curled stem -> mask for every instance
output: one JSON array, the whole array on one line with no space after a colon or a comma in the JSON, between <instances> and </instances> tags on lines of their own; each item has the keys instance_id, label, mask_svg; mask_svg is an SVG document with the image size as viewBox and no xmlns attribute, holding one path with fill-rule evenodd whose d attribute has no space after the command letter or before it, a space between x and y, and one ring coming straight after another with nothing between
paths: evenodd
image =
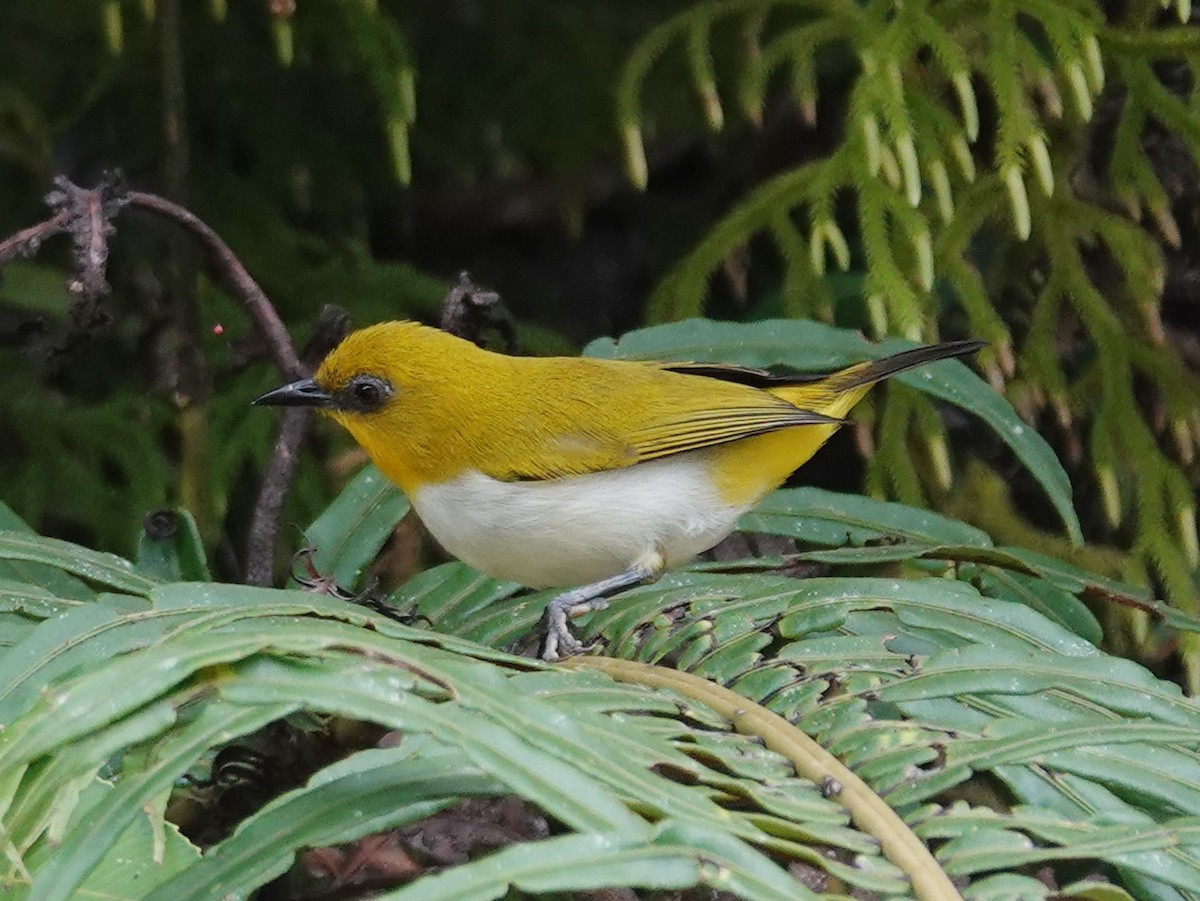
<instances>
[{"instance_id":1,"label":"curled stem","mask_svg":"<svg viewBox=\"0 0 1200 901\"><path fill-rule=\"evenodd\" d=\"M599 670L617 681L671 690L702 703L729 720L738 733L760 738L765 746L790 760L799 774L821 786L837 786L839 790L832 794L847 810L856 826L877 840L886 858L904 871L909 878L915 894L920 901L961 901L961 895L925 845L894 810L858 776L819 744L779 715L739 694L698 676L663 667L606 657L576 657L558 664L570 668Z\"/></svg>"}]
</instances>

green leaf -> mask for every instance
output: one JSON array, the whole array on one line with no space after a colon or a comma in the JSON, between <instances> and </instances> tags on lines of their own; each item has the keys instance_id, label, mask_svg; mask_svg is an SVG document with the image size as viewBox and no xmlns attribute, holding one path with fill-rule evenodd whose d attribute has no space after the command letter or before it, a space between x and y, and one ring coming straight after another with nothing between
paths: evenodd
<instances>
[{"instance_id":1,"label":"green leaf","mask_svg":"<svg viewBox=\"0 0 1200 901\"><path fill-rule=\"evenodd\" d=\"M265 704L252 708L208 707L195 720L171 734L159 747L153 764L138 773L126 774L110 794L94 807L85 821L67 832L56 853L48 856L45 865L37 870L29 901L70 901L84 880L92 877L120 835L142 815L144 806L155 796L168 788L197 758L204 750L220 741L221 737L244 734L288 713L290 706Z\"/></svg>"},{"instance_id":2,"label":"green leaf","mask_svg":"<svg viewBox=\"0 0 1200 901\"><path fill-rule=\"evenodd\" d=\"M980 572L979 583L982 591L986 594L1016 599L1094 644L1099 645L1103 639L1103 630L1095 616L1080 599L1052 583L995 567L989 567Z\"/></svg>"},{"instance_id":3,"label":"green leaf","mask_svg":"<svg viewBox=\"0 0 1200 901\"><path fill-rule=\"evenodd\" d=\"M340 587L351 588L355 586L367 565L371 563L398 523L410 510L408 499L372 465L368 464L354 478L322 514L305 531L305 541L315 549L312 561L317 570L325 577L332 577Z\"/></svg>"},{"instance_id":4,"label":"green leaf","mask_svg":"<svg viewBox=\"0 0 1200 901\"><path fill-rule=\"evenodd\" d=\"M202 540L195 520L189 511L181 508L177 510L161 510L152 512L145 518L139 540L136 559L137 566L143 573L164 581L208 581L210 577Z\"/></svg>"},{"instance_id":5,"label":"green leaf","mask_svg":"<svg viewBox=\"0 0 1200 901\"><path fill-rule=\"evenodd\" d=\"M340 686L328 674L261 661L248 666L237 686L237 697L265 697L268 691L277 697L304 698L317 709L339 712L402 729L414 729L432 734L463 749L475 764L573 828L590 830L618 826L638 832L644 825L627 811L598 779L612 763L600 765L600 772L589 773L567 761L569 741L561 739L549 748L539 748L535 737L547 727L537 720L538 704L527 698L527 713L515 718L521 725L490 722L463 710L458 704L434 704L409 693L396 694L392 677L382 671L365 674L350 686ZM585 755L594 763L598 763L595 753Z\"/></svg>"},{"instance_id":6,"label":"green leaf","mask_svg":"<svg viewBox=\"0 0 1200 901\"><path fill-rule=\"evenodd\" d=\"M1049 897L1051 890L1046 884L1034 878L1017 874L998 874L972 883L969 890L965 895L965 901L1040 901Z\"/></svg>"},{"instance_id":7,"label":"green leaf","mask_svg":"<svg viewBox=\"0 0 1200 901\"><path fill-rule=\"evenodd\" d=\"M138 571L130 562L111 554L91 551L65 541L10 531L0 531L0 560L33 562L52 566L92 583L135 594L146 595L158 582Z\"/></svg>"},{"instance_id":8,"label":"green leaf","mask_svg":"<svg viewBox=\"0 0 1200 901\"><path fill-rule=\"evenodd\" d=\"M1016 646L1004 648L982 643L968 647L946 651L926 659L917 673L891 683L880 690L881 699L896 702L990 692L1018 695L1033 695L1053 690L1076 697L1086 705L1099 704L1102 708L1125 716L1152 717L1158 721L1200 728L1200 708L1175 685L1158 679L1136 663L1094 652L1084 656L1049 654L1031 649L1020 652Z\"/></svg>"},{"instance_id":9,"label":"green leaf","mask_svg":"<svg viewBox=\"0 0 1200 901\"><path fill-rule=\"evenodd\" d=\"M1118 886L1105 882L1083 880L1063 887L1058 890L1058 894L1064 899L1080 899L1080 901L1133 901L1132 896L1126 891Z\"/></svg>"},{"instance_id":10,"label":"green leaf","mask_svg":"<svg viewBox=\"0 0 1200 901\"><path fill-rule=\"evenodd\" d=\"M13 531L33 534L33 529L26 523L7 505L0 501L0 531Z\"/></svg>"},{"instance_id":11,"label":"green leaf","mask_svg":"<svg viewBox=\"0 0 1200 901\"><path fill-rule=\"evenodd\" d=\"M436 812L464 796L499 795L505 790L501 783L477 770L459 751L438 746L423 754L412 751L419 738L409 737L402 747L364 751L319 772L307 787L283 795L243 823L236 833L205 854L205 859L148 897L147 901L172 901L177 898L221 900L228 892L248 892L286 871L298 849L331 846L406 824ZM351 816L330 816L331 811L351 812Z\"/></svg>"},{"instance_id":12,"label":"green leaf","mask_svg":"<svg viewBox=\"0 0 1200 901\"><path fill-rule=\"evenodd\" d=\"M74 792L75 783L81 776L88 784L110 759L142 741L155 737L176 723L180 698L169 698L144 708L101 731L90 741L67 744L54 756L31 767L21 785L20 794L11 805L6 818L8 836L21 848L27 847L45 833L48 841L57 842L59 838L52 833L56 822L71 815L80 799Z\"/></svg>"},{"instance_id":13,"label":"green leaf","mask_svg":"<svg viewBox=\"0 0 1200 901\"><path fill-rule=\"evenodd\" d=\"M621 835L620 847L580 845L578 868L549 867L558 838L512 848L396 890L397 897L491 897L502 890L569 891L602 885L709 886L750 898L796 897L796 883L775 862L787 860L853 888L890 898L906 891L903 876L821 787L796 776L793 766L694 703L509 656L309 593L201 583L156 584L147 599L108 594L37 626L0 663L0 804L10 836L41 854L78 808L75 789L105 759L124 767L115 791L37 872L37 891L61 899L102 867L110 838L145 814L150 798L219 739L188 730L223 711L314 711L374 722L406 735L401 747L350 757L268 805L202 861L178 873L155 897L220 897L215 891L247 893L284 871L299 850L407 824L470 795L519 794L571 831L561 839ZM907 561L897 572L940 567L958 578L787 578L776 575L677 571L621 595L582 626L605 634L614 653L677 661L788 717L854 769L938 848L943 866L970 879L967 897L996 900L1034 885L1010 877L1013 867L1070 860L1119 867L1123 885L1139 899L1157 899L1200 874L1200 863L1169 843L1193 827L1179 815L1200 812L1200 772L1190 751L1200 707L1137 665L1106 656L1076 634L1095 627L1077 616L1075 593L1093 591L1088 573L992 545L978 530L909 508L823 492L783 492L770 527L786 531L798 518L821 521L807 536L838 562ZM425 572L391 597L399 608L437 617L439 628L506 641L530 633L548 594L513 597L515 587L453 564ZM994 811L935 803L984 777L1004 786L1018 806ZM55 595L23 584L0 585L20 605L45 612ZM1135 838L1118 844L1101 826L1136 823ZM831 548L847 534L872 546ZM178 735L188 749L160 758Z\"/></svg>"},{"instance_id":14,"label":"green leaf","mask_svg":"<svg viewBox=\"0 0 1200 901\"><path fill-rule=\"evenodd\" d=\"M170 824L154 823L149 816L136 817L121 833L87 877L75 890L71 897L80 901L136 901L146 897L147 892L195 864L200 858L199 851ZM86 823L89 813L101 804L113 790L113 785L95 779L84 791L73 819L73 827ZM51 843L43 843L30 852L24 860L28 868L35 873L41 872L60 851ZM23 901L30 896L28 884L18 884L10 887L12 901Z\"/></svg>"},{"instance_id":15,"label":"green leaf","mask_svg":"<svg viewBox=\"0 0 1200 901\"><path fill-rule=\"evenodd\" d=\"M62 614L84 602L58 597L45 588L0 577L0 647L9 647L19 642L25 632L45 620Z\"/></svg>"},{"instance_id":16,"label":"green leaf","mask_svg":"<svg viewBox=\"0 0 1200 901\"><path fill-rule=\"evenodd\" d=\"M505 897L509 887L532 893L601 889L619 884L648 889L686 888L698 884L728 891L742 898L767 901L814 901L818 896L785 874L777 865L740 842L710 830L670 819L661 823L650 838L619 833L563 836L503 849L482 860L466 864L380 897L397 901L468 901Z\"/></svg>"},{"instance_id":17,"label":"green leaf","mask_svg":"<svg viewBox=\"0 0 1200 901\"><path fill-rule=\"evenodd\" d=\"M389 596L388 604L400 610L413 610L440 627L441 631L457 632L465 622L474 618L482 611L511 596L521 588L517 584L493 579L461 563L454 562L432 568L416 575Z\"/></svg>"},{"instance_id":18,"label":"green leaf","mask_svg":"<svg viewBox=\"0 0 1200 901\"><path fill-rule=\"evenodd\" d=\"M83 582L68 575L54 566L22 560L12 560L0 558L0 577L30 583L49 590L64 598L84 600L94 597L95 593ZM0 533L7 531L33 536L35 532L6 505L0 501Z\"/></svg>"},{"instance_id":19,"label":"green leaf","mask_svg":"<svg viewBox=\"0 0 1200 901\"><path fill-rule=\"evenodd\" d=\"M116 621L116 613L102 605L88 604L61 617L46 621L9 651L0 660L0 723L9 723L37 699L55 677L67 672L77 664L70 656L72 645L84 636Z\"/></svg>"},{"instance_id":20,"label":"green leaf","mask_svg":"<svg viewBox=\"0 0 1200 901\"><path fill-rule=\"evenodd\" d=\"M933 512L898 503L880 501L858 495L844 494L813 488L779 489L769 495L752 511L741 518L738 528L742 531L781 535L814 544L832 546L847 544L861 545L870 541L903 539L930 544L943 544L991 546L991 539L981 530Z\"/></svg>"}]
</instances>

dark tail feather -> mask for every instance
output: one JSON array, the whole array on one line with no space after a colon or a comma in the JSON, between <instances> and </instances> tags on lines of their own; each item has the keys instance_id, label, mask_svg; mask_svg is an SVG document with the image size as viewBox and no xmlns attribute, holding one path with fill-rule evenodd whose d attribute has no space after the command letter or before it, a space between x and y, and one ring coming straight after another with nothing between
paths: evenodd
<instances>
[{"instance_id":1,"label":"dark tail feather","mask_svg":"<svg viewBox=\"0 0 1200 901\"><path fill-rule=\"evenodd\" d=\"M663 369L683 374L707 377L765 389L782 388L828 382L839 391L848 390L878 381L896 373L936 360L971 354L987 344L978 339L946 342L907 350L882 359L829 371L801 373L774 373L766 370L722 364L709 364L689 362L661 364Z\"/></svg>"},{"instance_id":2,"label":"dark tail feather","mask_svg":"<svg viewBox=\"0 0 1200 901\"><path fill-rule=\"evenodd\" d=\"M844 370L846 377L844 381L835 376L831 380L837 383L837 391L848 390L876 382L903 371L934 361L973 354L987 343L979 340L964 340L940 343L911 349L874 361Z\"/></svg>"}]
</instances>

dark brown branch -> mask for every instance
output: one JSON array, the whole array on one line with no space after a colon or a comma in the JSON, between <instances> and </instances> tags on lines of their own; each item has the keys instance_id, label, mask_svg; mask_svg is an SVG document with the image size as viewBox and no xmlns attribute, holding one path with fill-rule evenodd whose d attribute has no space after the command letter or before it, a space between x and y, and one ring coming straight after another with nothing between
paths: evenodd
<instances>
[{"instance_id":1,"label":"dark brown branch","mask_svg":"<svg viewBox=\"0 0 1200 901\"><path fill-rule=\"evenodd\" d=\"M214 230L187 209L157 195L131 191L129 198L131 205L165 216L191 232L212 255L234 291L241 299L267 342L276 365L287 379L303 378L309 370L300 360L287 330L271 302L234 253ZM273 567L280 516L294 477L299 456L311 419L307 411L288 410L282 414L278 436L254 507L247 544L246 582L255 585L270 585L273 580Z\"/></svg>"},{"instance_id":2,"label":"dark brown branch","mask_svg":"<svg viewBox=\"0 0 1200 901\"><path fill-rule=\"evenodd\" d=\"M515 326L511 314L497 293L483 290L472 282L468 273L464 271L459 274L459 281L448 292L442 303L440 327L449 333L481 345L484 341L485 333L491 329L499 333L509 354L516 353L519 348Z\"/></svg>"},{"instance_id":3,"label":"dark brown branch","mask_svg":"<svg viewBox=\"0 0 1200 901\"><path fill-rule=\"evenodd\" d=\"M247 546L246 583L256 585L270 585L273 581L275 550L280 520L289 489L294 479L301 447L306 437L311 418L308 410L286 407L281 414L280 429L253 512ZM337 345L349 330L349 316L333 304L322 309L312 337L304 349L301 367L306 372L314 368L333 347Z\"/></svg>"},{"instance_id":4,"label":"dark brown branch","mask_svg":"<svg viewBox=\"0 0 1200 901\"><path fill-rule=\"evenodd\" d=\"M297 354L288 332L270 301L233 252L214 230L187 209L157 195L135 191L128 194L130 205L165 216L190 231L212 254L220 271L225 275L236 295L242 299L255 323L267 342L274 361L286 379L298 379L308 374Z\"/></svg>"},{"instance_id":5,"label":"dark brown branch","mask_svg":"<svg viewBox=\"0 0 1200 901\"><path fill-rule=\"evenodd\" d=\"M86 296L98 297L110 291L106 278L106 268L108 256L108 239L114 230L106 211L103 198L99 191L88 191L80 199L85 212L86 218L76 236L78 257L83 261L80 280L71 287Z\"/></svg>"},{"instance_id":6,"label":"dark brown branch","mask_svg":"<svg viewBox=\"0 0 1200 901\"><path fill-rule=\"evenodd\" d=\"M44 198L51 208L69 214L67 229L73 237L76 278L68 285L72 292L79 295L88 303L96 302L110 291L106 278L106 269L109 251L108 240L115 231L112 221L127 203L122 175L116 172L106 172L95 188L83 189L61 176L54 180L55 188Z\"/></svg>"},{"instance_id":7,"label":"dark brown branch","mask_svg":"<svg viewBox=\"0 0 1200 901\"><path fill-rule=\"evenodd\" d=\"M126 203L119 174L107 173L95 188L83 189L61 176L54 180L55 187L44 199L55 214L43 222L19 232L0 243L0 265L18 257L33 256L39 249L46 238L68 231L73 236L75 276L70 285L71 291L93 301L108 292L105 271L108 254L108 239L114 231L111 221Z\"/></svg>"},{"instance_id":8,"label":"dark brown branch","mask_svg":"<svg viewBox=\"0 0 1200 901\"><path fill-rule=\"evenodd\" d=\"M0 266L19 258L27 258L36 254L45 240L66 231L73 214L70 210L61 209L50 218L38 224L21 230L10 237L0 242Z\"/></svg>"},{"instance_id":9,"label":"dark brown branch","mask_svg":"<svg viewBox=\"0 0 1200 901\"><path fill-rule=\"evenodd\" d=\"M251 585L270 586L273 582L275 550L280 516L297 468L300 450L311 422L311 410L297 407L283 408L280 418L280 427L271 458L264 473L262 485L252 516L247 547L246 582Z\"/></svg>"}]
</instances>

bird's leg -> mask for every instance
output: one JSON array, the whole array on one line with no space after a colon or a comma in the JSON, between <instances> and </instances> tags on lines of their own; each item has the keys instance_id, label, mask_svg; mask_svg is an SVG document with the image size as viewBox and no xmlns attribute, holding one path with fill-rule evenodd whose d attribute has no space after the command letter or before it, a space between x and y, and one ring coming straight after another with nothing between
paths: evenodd
<instances>
[{"instance_id":1,"label":"bird's leg","mask_svg":"<svg viewBox=\"0 0 1200 901\"><path fill-rule=\"evenodd\" d=\"M605 609L608 605L609 596L627 587L657 580L666 565L659 553L655 554L627 570L609 578L572 589L554 598L546 608L546 638L542 654L544 660L553 661L580 653L590 647L584 645L571 633L568 623L570 618Z\"/></svg>"}]
</instances>

